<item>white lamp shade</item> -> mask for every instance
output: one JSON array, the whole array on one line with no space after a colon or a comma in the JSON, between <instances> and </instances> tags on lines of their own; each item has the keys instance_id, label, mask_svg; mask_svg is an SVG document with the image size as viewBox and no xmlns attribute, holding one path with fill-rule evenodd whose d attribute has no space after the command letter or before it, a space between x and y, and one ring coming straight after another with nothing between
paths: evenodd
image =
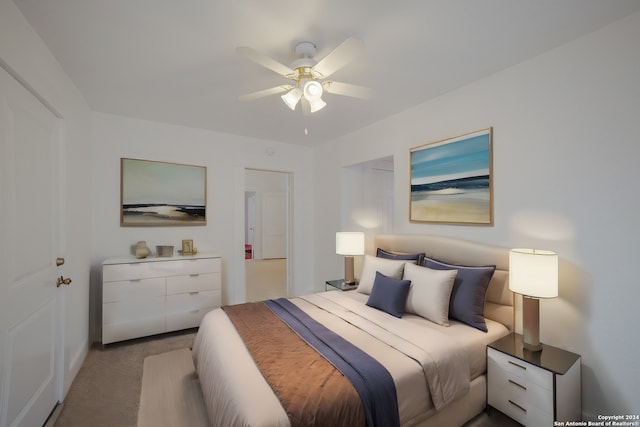
<instances>
[{"instance_id":1,"label":"white lamp shade","mask_svg":"<svg viewBox=\"0 0 640 427\"><path fill-rule=\"evenodd\" d=\"M341 255L349 256L364 255L364 246L365 240L363 232L336 232L336 254Z\"/></svg>"},{"instance_id":2,"label":"white lamp shade","mask_svg":"<svg viewBox=\"0 0 640 427\"><path fill-rule=\"evenodd\" d=\"M309 100L310 110L311 113L318 111L323 108L327 105L321 98L317 98L315 99Z\"/></svg>"},{"instance_id":3,"label":"white lamp shade","mask_svg":"<svg viewBox=\"0 0 640 427\"><path fill-rule=\"evenodd\" d=\"M322 84L315 80L311 80L304 83L303 90L305 98L310 101L321 97L323 93L323 89Z\"/></svg>"},{"instance_id":4,"label":"white lamp shade","mask_svg":"<svg viewBox=\"0 0 640 427\"><path fill-rule=\"evenodd\" d=\"M511 291L524 295L537 298L552 298L558 296L558 259L557 254L551 251L518 248L510 250L509 257L509 287Z\"/></svg>"},{"instance_id":5,"label":"white lamp shade","mask_svg":"<svg viewBox=\"0 0 640 427\"><path fill-rule=\"evenodd\" d=\"M298 102L301 98L303 94L303 90L299 87L295 87L284 95L281 96L282 99L288 107L294 110Z\"/></svg>"}]
</instances>

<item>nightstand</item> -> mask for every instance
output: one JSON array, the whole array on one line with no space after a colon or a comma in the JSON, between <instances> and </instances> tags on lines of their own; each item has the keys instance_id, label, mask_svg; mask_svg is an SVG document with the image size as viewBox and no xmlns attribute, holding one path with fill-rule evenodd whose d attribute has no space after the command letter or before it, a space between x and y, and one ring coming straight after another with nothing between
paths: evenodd
<instances>
[{"instance_id":1,"label":"nightstand","mask_svg":"<svg viewBox=\"0 0 640 427\"><path fill-rule=\"evenodd\" d=\"M327 280L325 283L325 291L338 289L339 290L345 291L352 290L357 288L357 283L355 284L346 284L344 280L345 279L339 279L335 280ZM331 288L335 288L336 289L331 289Z\"/></svg>"},{"instance_id":2,"label":"nightstand","mask_svg":"<svg viewBox=\"0 0 640 427\"><path fill-rule=\"evenodd\" d=\"M487 403L525 426L552 426L554 421L581 420L581 356L543 343L543 351L535 352L523 349L523 336L513 333L490 344L487 349L488 394Z\"/></svg>"}]
</instances>

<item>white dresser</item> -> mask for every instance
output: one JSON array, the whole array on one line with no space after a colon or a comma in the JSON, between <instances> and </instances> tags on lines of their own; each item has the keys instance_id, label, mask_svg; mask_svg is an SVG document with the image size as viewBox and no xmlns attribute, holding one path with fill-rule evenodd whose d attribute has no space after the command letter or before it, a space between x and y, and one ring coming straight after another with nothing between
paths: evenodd
<instances>
[{"instance_id":1,"label":"white dresser","mask_svg":"<svg viewBox=\"0 0 640 427\"><path fill-rule=\"evenodd\" d=\"M138 259L132 257L110 258L103 262L102 317L102 340L103 344L188 328L197 327L205 314L221 304L221 260L219 256L202 254L193 256L162 257Z\"/></svg>"},{"instance_id":2,"label":"white dresser","mask_svg":"<svg viewBox=\"0 0 640 427\"><path fill-rule=\"evenodd\" d=\"M487 346L488 392L487 403L525 426L553 426L555 421L581 420L581 356L552 346L544 345L541 352L533 352L523 349L522 335L511 334Z\"/></svg>"}]
</instances>

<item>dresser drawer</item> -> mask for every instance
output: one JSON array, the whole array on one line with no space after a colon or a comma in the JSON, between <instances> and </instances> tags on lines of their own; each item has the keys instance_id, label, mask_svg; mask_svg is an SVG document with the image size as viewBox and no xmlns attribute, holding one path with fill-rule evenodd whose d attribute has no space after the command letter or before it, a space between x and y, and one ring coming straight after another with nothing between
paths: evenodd
<instances>
[{"instance_id":1,"label":"dresser drawer","mask_svg":"<svg viewBox=\"0 0 640 427\"><path fill-rule=\"evenodd\" d=\"M167 277L167 295L213 290L221 290L221 280L220 273L195 273L193 274Z\"/></svg>"},{"instance_id":2,"label":"dresser drawer","mask_svg":"<svg viewBox=\"0 0 640 427\"><path fill-rule=\"evenodd\" d=\"M165 309L165 296L159 296L141 300L141 299L121 301L108 303L103 304L103 325L132 321L138 319L143 319L153 317L160 317L164 315Z\"/></svg>"},{"instance_id":3,"label":"dresser drawer","mask_svg":"<svg viewBox=\"0 0 640 427\"><path fill-rule=\"evenodd\" d=\"M201 308L212 307L218 307L220 304L220 291L204 291L200 292L195 292L171 295L167 296L166 312L168 313L183 312Z\"/></svg>"},{"instance_id":4,"label":"dresser drawer","mask_svg":"<svg viewBox=\"0 0 640 427\"><path fill-rule=\"evenodd\" d=\"M166 275L157 269L154 262L131 262L133 263L103 265L103 282L124 281L148 278L161 277Z\"/></svg>"},{"instance_id":5,"label":"dresser drawer","mask_svg":"<svg viewBox=\"0 0 640 427\"><path fill-rule=\"evenodd\" d=\"M103 325L102 336L102 344L108 344L114 342L119 341L162 333L166 331L166 321L164 316L154 316L141 319L137 319L134 321L127 321Z\"/></svg>"},{"instance_id":6,"label":"dresser drawer","mask_svg":"<svg viewBox=\"0 0 640 427\"><path fill-rule=\"evenodd\" d=\"M165 295L166 289L166 278L153 278L149 279L144 279L110 282L103 283L103 303L115 302L123 300L148 299L157 296L161 296Z\"/></svg>"},{"instance_id":7,"label":"dresser drawer","mask_svg":"<svg viewBox=\"0 0 640 427\"><path fill-rule=\"evenodd\" d=\"M202 319L207 313L216 308L217 307L207 307L194 309L184 312L174 313L168 314L166 318L167 330L171 331L184 329L198 327L200 324Z\"/></svg>"},{"instance_id":8,"label":"dresser drawer","mask_svg":"<svg viewBox=\"0 0 640 427\"><path fill-rule=\"evenodd\" d=\"M164 276L169 276L191 274L214 273L221 272L221 262L219 258L195 258L191 259L181 259L173 261L161 262L155 262L157 271L162 271Z\"/></svg>"}]
</instances>

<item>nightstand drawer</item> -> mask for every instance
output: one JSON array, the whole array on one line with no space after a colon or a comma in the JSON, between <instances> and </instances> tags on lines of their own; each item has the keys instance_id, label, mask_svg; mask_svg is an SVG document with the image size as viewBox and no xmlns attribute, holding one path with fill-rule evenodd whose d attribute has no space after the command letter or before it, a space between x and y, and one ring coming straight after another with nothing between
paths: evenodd
<instances>
[{"instance_id":1,"label":"nightstand drawer","mask_svg":"<svg viewBox=\"0 0 640 427\"><path fill-rule=\"evenodd\" d=\"M554 422L554 418L552 413L541 411L536 408L529 408L513 399L508 399L503 406L497 406L490 403L493 407L525 426L537 427L538 426L553 426Z\"/></svg>"},{"instance_id":2,"label":"nightstand drawer","mask_svg":"<svg viewBox=\"0 0 640 427\"><path fill-rule=\"evenodd\" d=\"M508 401L510 400L528 411L533 409L553 414L553 392L535 383L526 381L524 377L516 377L510 372L504 370L497 364L495 359L488 357L488 373L492 399L499 407L515 405L507 405Z\"/></svg>"},{"instance_id":3,"label":"nightstand drawer","mask_svg":"<svg viewBox=\"0 0 640 427\"><path fill-rule=\"evenodd\" d=\"M488 358L494 361L497 367L506 373L509 373L511 378L517 378L519 383L524 386L536 384L550 391L553 391L553 375L551 372L505 354L492 348L488 348Z\"/></svg>"}]
</instances>

